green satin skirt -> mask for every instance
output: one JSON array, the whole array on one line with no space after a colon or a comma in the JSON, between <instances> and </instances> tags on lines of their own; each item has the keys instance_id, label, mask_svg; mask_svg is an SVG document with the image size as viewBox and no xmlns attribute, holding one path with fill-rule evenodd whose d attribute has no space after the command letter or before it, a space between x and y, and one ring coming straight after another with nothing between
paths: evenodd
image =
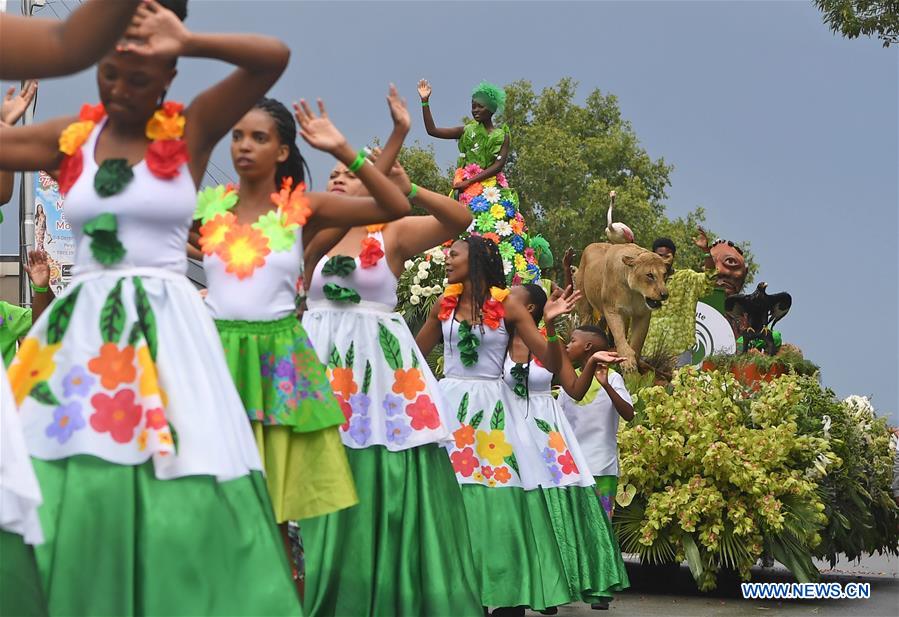
<instances>
[{"instance_id":1,"label":"green satin skirt","mask_svg":"<svg viewBox=\"0 0 899 617\"><path fill-rule=\"evenodd\" d=\"M301 522L306 564L305 610L311 616L434 616L483 617L461 493L446 451L434 443L397 452L390 452L382 446L347 450L360 505L338 512Z\"/></svg>"},{"instance_id":2,"label":"green satin skirt","mask_svg":"<svg viewBox=\"0 0 899 617\"><path fill-rule=\"evenodd\" d=\"M480 485L464 484L462 489L471 535L474 556L481 593L481 602L484 606L497 607L527 606L537 611L571 602L579 597L571 592L548 508L542 490L525 491L518 487L492 488Z\"/></svg>"},{"instance_id":3,"label":"green satin skirt","mask_svg":"<svg viewBox=\"0 0 899 617\"><path fill-rule=\"evenodd\" d=\"M613 529L592 487L571 486L563 488L548 488L541 491L544 495L560 550L571 594L588 604L611 598L614 592L627 588L629 583L625 567Z\"/></svg>"},{"instance_id":4,"label":"green satin skirt","mask_svg":"<svg viewBox=\"0 0 899 617\"><path fill-rule=\"evenodd\" d=\"M44 617L48 615L47 605L41 586L32 546L25 543L21 535L0 530L0 617Z\"/></svg>"},{"instance_id":5,"label":"green satin skirt","mask_svg":"<svg viewBox=\"0 0 899 617\"><path fill-rule=\"evenodd\" d=\"M92 456L83 455L52 461L32 460L45 500L39 511L46 541L34 550L51 615L118 616L302 616L302 612L291 577L282 541L274 521L264 477L259 472L221 483L211 476L192 476L169 480L156 479L152 461L137 466L117 465Z\"/></svg>"}]
</instances>

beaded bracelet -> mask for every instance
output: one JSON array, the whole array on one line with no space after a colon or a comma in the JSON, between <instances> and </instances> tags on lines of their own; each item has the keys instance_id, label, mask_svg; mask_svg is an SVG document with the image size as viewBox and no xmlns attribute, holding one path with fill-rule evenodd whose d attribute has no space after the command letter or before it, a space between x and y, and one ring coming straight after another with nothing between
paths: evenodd
<instances>
[{"instance_id":1,"label":"beaded bracelet","mask_svg":"<svg viewBox=\"0 0 899 617\"><path fill-rule=\"evenodd\" d=\"M358 152L357 156L353 162L348 166L348 171L351 173L356 173L364 164L367 159L367 154L364 149L363 149Z\"/></svg>"},{"instance_id":2,"label":"beaded bracelet","mask_svg":"<svg viewBox=\"0 0 899 617\"><path fill-rule=\"evenodd\" d=\"M415 183L411 183L411 189L409 193L407 195L407 199L411 201L413 199L417 196L419 188Z\"/></svg>"}]
</instances>

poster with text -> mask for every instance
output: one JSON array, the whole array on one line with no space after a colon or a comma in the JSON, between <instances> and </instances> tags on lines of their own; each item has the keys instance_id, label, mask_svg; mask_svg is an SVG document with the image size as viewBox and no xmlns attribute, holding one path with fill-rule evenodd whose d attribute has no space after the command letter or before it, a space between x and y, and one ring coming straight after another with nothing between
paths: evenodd
<instances>
[{"instance_id":1,"label":"poster with text","mask_svg":"<svg viewBox=\"0 0 899 617\"><path fill-rule=\"evenodd\" d=\"M42 250L47 253L50 264L50 284L55 294L59 294L67 285L71 278L71 271L74 258L75 245L70 226L66 220L63 208L63 199L59 192L57 183L45 172L42 171L34 175L35 188L34 225L35 250Z\"/></svg>"}]
</instances>

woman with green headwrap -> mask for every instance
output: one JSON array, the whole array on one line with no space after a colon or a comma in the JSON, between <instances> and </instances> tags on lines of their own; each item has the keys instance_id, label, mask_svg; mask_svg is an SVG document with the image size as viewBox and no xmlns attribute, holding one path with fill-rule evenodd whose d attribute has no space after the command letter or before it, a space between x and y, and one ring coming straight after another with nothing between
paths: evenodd
<instances>
[{"instance_id":1,"label":"woman with green headwrap","mask_svg":"<svg viewBox=\"0 0 899 617\"><path fill-rule=\"evenodd\" d=\"M502 113L506 97L504 89L483 81L472 91L471 114L473 120L462 126L442 128L436 126L428 104L432 90L427 80L420 80L418 87L426 130L432 137L457 140L460 153L453 183L459 201L469 207L474 218L470 232L490 239L498 245L507 278L511 284L522 284L537 281L540 277L540 270L524 219L518 209L518 195L509 186L503 171L509 155L510 137L508 125L494 126L493 121L494 115Z\"/></svg>"}]
</instances>

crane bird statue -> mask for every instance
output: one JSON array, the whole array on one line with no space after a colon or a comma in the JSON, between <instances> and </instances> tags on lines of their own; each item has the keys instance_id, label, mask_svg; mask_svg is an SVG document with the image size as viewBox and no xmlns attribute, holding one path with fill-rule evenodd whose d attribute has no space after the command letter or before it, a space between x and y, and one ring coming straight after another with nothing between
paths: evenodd
<instances>
[{"instance_id":1,"label":"crane bird statue","mask_svg":"<svg viewBox=\"0 0 899 617\"><path fill-rule=\"evenodd\" d=\"M634 234L630 228L623 223L617 222L613 223L613 211L616 195L614 190L610 192L610 204L607 215L607 225L605 233L609 242L613 244L625 244L634 242Z\"/></svg>"}]
</instances>

